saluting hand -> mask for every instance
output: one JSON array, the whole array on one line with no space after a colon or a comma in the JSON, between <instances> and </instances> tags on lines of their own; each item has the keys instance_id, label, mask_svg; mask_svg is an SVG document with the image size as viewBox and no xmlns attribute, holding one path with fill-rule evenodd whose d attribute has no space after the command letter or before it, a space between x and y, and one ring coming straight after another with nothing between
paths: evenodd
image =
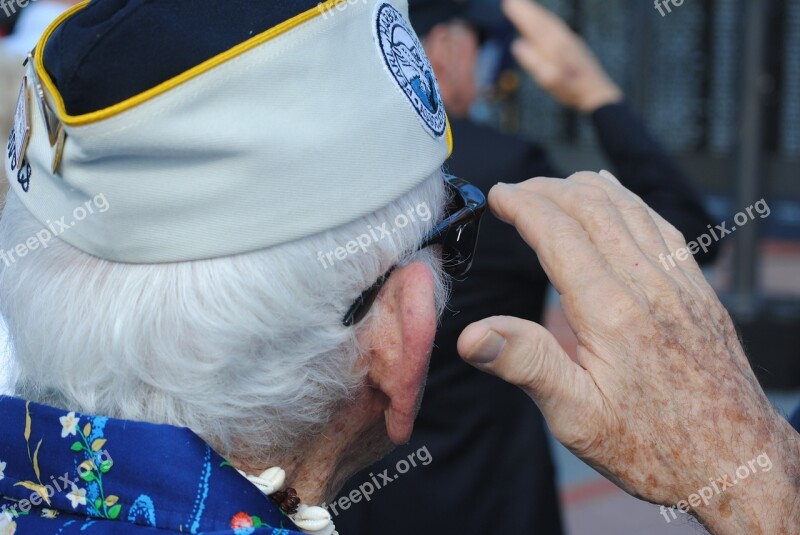
<instances>
[{"instance_id":1,"label":"saluting hand","mask_svg":"<svg viewBox=\"0 0 800 535\"><path fill-rule=\"evenodd\" d=\"M522 388L539 406L556 438L630 494L668 507L690 499L708 486L708 499L692 510L713 533L783 534L800 533L800 437L770 405L748 362L730 318L692 257L665 271L657 258L687 246L681 234L609 174L579 173L567 179L536 178L517 185L497 185L490 191L489 204L495 215L514 226L533 249L560 296L567 319L578 339L577 362L572 361L549 331L537 324L511 317L491 317L466 327L458 342L459 353L471 364ZM761 469L735 484L737 468L757 459L769 460L769 471Z\"/></svg>"},{"instance_id":2,"label":"saluting hand","mask_svg":"<svg viewBox=\"0 0 800 535\"><path fill-rule=\"evenodd\" d=\"M512 44L512 52L519 63L531 75L535 82L562 104L588 114L605 105L620 101L623 97L622 91L610 78L582 39L578 36L557 16L532 0L503 0L503 10L522 36Z\"/></svg>"}]
</instances>

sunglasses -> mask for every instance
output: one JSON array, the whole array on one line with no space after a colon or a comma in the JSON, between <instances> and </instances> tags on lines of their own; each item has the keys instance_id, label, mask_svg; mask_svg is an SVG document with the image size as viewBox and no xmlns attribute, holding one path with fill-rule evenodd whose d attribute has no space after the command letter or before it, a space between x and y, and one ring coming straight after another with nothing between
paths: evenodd
<instances>
[{"instance_id":1,"label":"sunglasses","mask_svg":"<svg viewBox=\"0 0 800 535\"><path fill-rule=\"evenodd\" d=\"M472 265L482 216L486 207L486 198L480 190L463 179L451 176L445 176L444 180L451 193L451 200L447 208L444 220L428 233L416 250L419 251L431 246L441 245L442 264L444 271L451 276L458 278L467 274ZM344 326L349 327L361 321L370 309L385 283L398 266L396 265L390 269L356 299L343 318Z\"/></svg>"}]
</instances>

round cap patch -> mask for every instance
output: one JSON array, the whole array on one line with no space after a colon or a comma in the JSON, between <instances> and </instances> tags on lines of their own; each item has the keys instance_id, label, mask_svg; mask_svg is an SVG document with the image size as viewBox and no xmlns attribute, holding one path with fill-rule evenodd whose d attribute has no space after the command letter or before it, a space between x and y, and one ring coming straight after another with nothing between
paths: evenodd
<instances>
[{"instance_id":1,"label":"round cap patch","mask_svg":"<svg viewBox=\"0 0 800 535\"><path fill-rule=\"evenodd\" d=\"M446 116L438 84L429 61L420 42L408 23L397 9L387 3L377 5L375 19L375 35L387 69L418 115L424 127L435 138L441 138L446 132Z\"/></svg>"}]
</instances>

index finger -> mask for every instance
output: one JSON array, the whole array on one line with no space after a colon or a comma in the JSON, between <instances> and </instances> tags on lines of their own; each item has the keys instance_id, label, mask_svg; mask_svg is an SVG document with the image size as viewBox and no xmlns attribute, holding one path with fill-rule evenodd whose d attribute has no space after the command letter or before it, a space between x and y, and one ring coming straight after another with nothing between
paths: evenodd
<instances>
[{"instance_id":1,"label":"index finger","mask_svg":"<svg viewBox=\"0 0 800 535\"><path fill-rule=\"evenodd\" d=\"M603 256L597 249L580 223L558 207L543 195L519 187L515 185L498 184L489 191L489 205L495 215L514 226L528 245L534 249L547 276L560 294L584 292L591 285L597 285L600 278L603 283L618 283Z\"/></svg>"}]
</instances>

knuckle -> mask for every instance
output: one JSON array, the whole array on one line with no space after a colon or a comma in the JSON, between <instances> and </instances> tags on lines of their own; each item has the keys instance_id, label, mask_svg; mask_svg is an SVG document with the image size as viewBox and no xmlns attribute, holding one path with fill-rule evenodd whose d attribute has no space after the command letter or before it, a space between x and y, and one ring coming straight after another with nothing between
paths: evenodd
<instances>
[{"instance_id":1,"label":"knuckle","mask_svg":"<svg viewBox=\"0 0 800 535\"><path fill-rule=\"evenodd\" d=\"M567 180L581 184L588 185L596 185L600 183L601 177L595 173L588 171L581 171L573 174L567 178Z\"/></svg>"},{"instance_id":2,"label":"knuckle","mask_svg":"<svg viewBox=\"0 0 800 535\"><path fill-rule=\"evenodd\" d=\"M634 199L627 199L617 204L618 209L625 219L631 222L629 225L633 233L644 238L646 236L648 242L654 246L662 247L665 240L661 235L658 228L657 222L653 220L647 207Z\"/></svg>"},{"instance_id":3,"label":"knuckle","mask_svg":"<svg viewBox=\"0 0 800 535\"><path fill-rule=\"evenodd\" d=\"M583 185L579 188L578 195L579 199L590 207L596 207L609 206L612 202L604 189L598 186L590 185Z\"/></svg>"},{"instance_id":4,"label":"knuckle","mask_svg":"<svg viewBox=\"0 0 800 535\"><path fill-rule=\"evenodd\" d=\"M651 219L648 211L645 205L636 199L631 197L625 197L620 199L617 203L619 210L628 213L635 215L640 218Z\"/></svg>"},{"instance_id":5,"label":"knuckle","mask_svg":"<svg viewBox=\"0 0 800 535\"><path fill-rule=\"evenodd\" d=\"M600 184L601 177L597 174L593 172L589 171L581 171L575 173L567 178L568 180L582 184L591 185L595 185Z\"/></svg>"}]
</instances>

